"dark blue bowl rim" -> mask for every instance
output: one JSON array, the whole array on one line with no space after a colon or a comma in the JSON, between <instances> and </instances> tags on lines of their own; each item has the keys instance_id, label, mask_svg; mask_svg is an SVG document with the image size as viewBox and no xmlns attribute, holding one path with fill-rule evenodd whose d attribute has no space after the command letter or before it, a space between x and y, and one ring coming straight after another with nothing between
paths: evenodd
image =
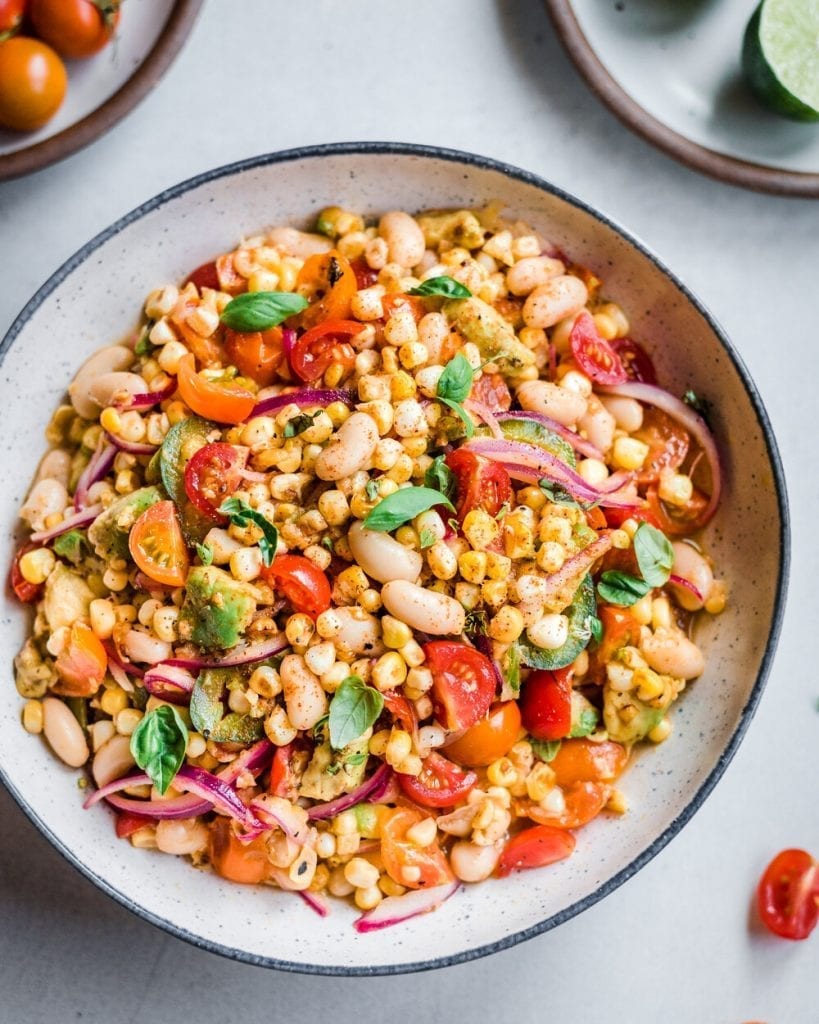
<instances>
[{"instance_id":1,"label":"dark blue bowl rim","mask_svg":"<svg viewBox=\"0 0 819 1024\"><path fill-rule=\"evenodd\" d=\"M648 247L627 230L586 203L535 174L494 159L462 151L428 145L376 141L312 145L256 156L203 172L169 188L135 208L81 247L43 284L23 308L0 343L0 361L43 301L94 251L133 222L192 189L217 179L272 164L342 155L407 156L443 160L500 173L550 194L581 210L618 233L660 270L707 322L734 365L752 405L764 437L774 479L780 520L779 527L780 560L773 613L766 651L752 689L735 730L713 770L678 817L634 860L591 894L533 926L496 941L447 956L412 962L365 967L305 964L261 956L204 939L138 905L81 862L32 809L0 767L0 779L32 823L77 870L118 903L153 924L199 948L243 963L297 973L336 976L381 976L425 971L471 961L513 946L552 929L593 906L637 873L675 837L704 803L735 754L760 701L778 643L784 615L790 560L790 522L785 478L777 445L763 401L744 363L713 315Z\"/></svg>"}]
</instances>

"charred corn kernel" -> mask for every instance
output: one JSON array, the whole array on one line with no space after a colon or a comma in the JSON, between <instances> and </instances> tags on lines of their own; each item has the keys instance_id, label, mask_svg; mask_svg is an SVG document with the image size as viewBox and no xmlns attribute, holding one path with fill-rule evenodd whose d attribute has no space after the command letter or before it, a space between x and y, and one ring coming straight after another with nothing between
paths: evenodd
<instances>
[{"instance_id":1,"label":"charred corn kernel","mask_svg":"<svg viewBox=\"0 0 819 1024\"><path fill-rule=\"evenodd\" d=\"M631 545L631 538L625 530L617 529L612 531L610 537L613 548L620 550L627 550Z\"/></svg>"},{"instance_id":2,"label":"charred corn kernel","mask_svg":"<svg viewBox=\"0 0 819 1024\"><path fill-rule=\"evenodd\" d=\"M403 344L399 349L399 359L403 367L408 370L411 370L424 365L429 360L429 353L425 345L418 341ZM416 392L413 390L412 395Z\"/></svg>"},{"instance_id":3,"label":"charred corn kernel","mask_svg":"<svg viewBox=\"0 0 819 1024\"><path fill-rule=\"evenodd\" d=\"M333 425L337 429L350 416L351 411L345 403L341 402L334 402L327 406L325 410Z\"/></svg>"},{"instance_id":4,"label":"charred corn kernel","mask_svg":"<svg viewBox=\"0 0 819 1024\"><path fill-rule=\"evenodd\" d=\"M118 435L121 424L121 419L117 410L112 407L106 407L102 412L100 416L100 423L104 430L112 434Z\"/></svg>"},{"instance_id":5,"label":"charred corn kernel","mask_svg":"<svg viewBox=\"0 0 819 1024\"><path fill-rule=\"evenodd\" d=\"M470 611L476 609L480 603L481 597L480 585L467 582L457 582L455 585L455 599L463 606L466 611Z\"/></svg>"},{"instance_id":6,"label":"charred corn kernel","mask_svg":"<svg viewBox=\"0 0 819 1024\"><path fill-rule=\"evenodd\" d=\"M353 565L342 571L338 576L335 584L338 589L339 593L351 600L355 601L361 593L369 587L369 581L363 570L358 565Z\"/></svg>"},{"instance_id":7,"label":"charred corn kernel","mask_svg":"<svg viewBox=\"0 0 819 1024\"><path fill-rule=\"evenodd\" d=\"M600 460L592 458L585 458L578 463L577 471L585 482L593 486L597 486L605 482L609 475L609 470L605 463Z\"/></svg>"},{"instance_id":8,"label":"charred corn kernel","mask_svg":"<svg viewBox=\"0 0 819 1024\"><path fill-rule=\"evenodd\" d=\"M490 550L487 554L487 575L490 580L505 581L509 579L511 572L512 563L509 557Z\"/></svg>"},{"instance_id":9,"label":"charred corn kernel","mask_svg":"<svg viewBox=\"0 0 819 1024\"><path fill-rule=\"evenodd\" d=\"M201 734L193 732L188 734L188 741L186 751L187 756L191 758L198 758L206 753L207 745L205 738Z\"/></svg>"},{"instance_id":10,"label":"charred corn kernel","mask_svg":"<svg viewBox=\"0 0 819 1024\"><path fill-rule=\"evenodd\" d=\"M530 557L534 554L534 538L532 526L533 512L524 506L519 508L505 516L502 521L502 525L504 548L506 555L514 559L518 559Z\"/></svg>"},{"instance_id":11,"label":"charred corn kernel","mask_svg":"<svg viewBox=\"0 0 819 1024\"><path fill-rule=\"evenodd\" d=\"M381 620L382 630L382 638L387 647L395 649L399 649L409 642L412 638L412 631L405 623L389 615L384 615Z\"/></svg>"},{"instance_id":12,"label":"charred corn kernel","mask_svg":"<svg viewBox=\"0 0 819 1024\"><path fill-rule=\"evenodd\" d=\"M727 603L727 590L724 582L720 580L716 580L713 584L704 604L704 608L709 614L716 615L724 611Z\"/></svg>"},{"instance_id":13,"label":"charred corn kernel","mask_svg":"<svg viewBox=\"0 0 819 1024\"><path fill-rule=\"evenodd\" d=\"M377 884L369 887L356 889L354 895L354 901L357 907L363 911L371 910L378 906L385 896Z\"/></svg>"},{"instance_id":14,"label":"charred corn kernel","mask_svg":"<svg viewBox=\"0 0 819 1024\"><path fill-rule=\"evenodd\" d=\"M318 509L329 526L339 526L345 524L350 517L350 507L347 499L341 491L335 489L323 492L318 499Z\"/></svg>"},{"instance_id":15,"label":"charred corn kernel","mask_svg":"<svg viewBox=\"0 0 819 1024\"><path fill-rule=\"evenodd\" d=\"M105 690L100 698L100 707L103 712L114 718L117 714L128 706L128 694L120 687L115 685L110 688Z\"/></svg>"},{"instance_id":16,"label":"charred corn kernel","mask_svg":"<svg viewBox=\"0 0 819 1024\"><path fill-rule=\"evenodd\" d=\"M128 736L132 735L144 715L139 709L127 707L116 715L115 722L116 731L121 735Z\"/></svg>"},{"instance_id":17,"label":"charred corn kernel","mask_svg":"<svg viewBox=\"0 0 819 1024\"><path fill-rule=\"evenodd\" d=\"M390 387L391 397L394 402L415 398L417 388L414 380L405 370L401 370L390 378ZM416 343L413 347L423 349L426 354L426 350L421 346ZM407 347L402 345L402 350Z\"/></svg>"},{"instance_id":18,"label":"charred corn kernel","mask_svg":"<svg viewBox=\"0 0 819 1024\"><path fill-rule=\"evenodd\" d=\"M407 676L407 664L397 651L389 651L378 659L372 669L372 684L381 691L391 690L402 684Z\"/></svg>"},{"instance_id":19,"label":"charred corn kernel","mask_svg":"<svg viewBox=\"0 0 819 1024\"><path fill-rule=\"evenodd\" d=\"M40 734L43 730L43 721L44 719L42 703L38 700L27 700L23 708L22 717L22 723L25 730L31 734Z\"/></svg>"},{"instance_id":20,"label":"charred corn kernel","mask_svg":"<svg viewBox=\"0 0 819 1024\"><path fill-rule=\"evenodd\" d=\"M56 564L56 557L49 548L38 548L23 554L19 561L19 569L26 582L35 585L45 582Z\"/></svg>"},{"instance_id":21,"label":"charred corn kernel","mask_svg":"<svg viewBox=\"0 0 819 1024\"><path fill-rule=\"evenodd\" d=\"M614 787L604 808L610 812L618 814L625 814L628 810L628 801L626 795L620 790Z\"/></svg>"},{"instance_id":22,"label":"charred corn kernel","mask_svg":"<svg viewBox=\"0 0 819 1024\"><path fill-rule=\"evenodd\" d=\"M386 745L384 755L386 760L392 767L396 768L411 754L412 748L412 739L409 733L403 730L397 729L393 729Z\"/></svg>"},{"instance_id":23,"label":"charred corn kernel","mask_svg":"<svg viewBox=\"0 0 819 1024\"><path fill-rule=\"evenodd\" d=\"M409 775L415 777L421 774L423 767L423 763L418 755L414 754L410 754L394 767L400 774Z\"/></svg>"},{"instance_id":24,"label":"charred corn kernel","mask_svg":"<svg viewBox=\"0 0 819 1024\"><path fill-rule=\"evenodd\" d=\"M290 644L305 647L308 645L314 634L315 626L313 619L308 615L304 613L297 613L290 616L287 621L285 628L285 634Z\"/></svg>"},{"instance_id":25,"label":"charred corn kernel","mask_svg":"<svg viewBox=\"0 0 819 1024\"><path fill-rule=\"evenodd\" d=\"M669 601L665 596L655 598L652 602L652 624L655 631L662 629L668 630L672 628L672 616Z\"/></svg>"},{"instance_id":26,"label":"charred corn kernel","mask_svg":"<svg viewBox=\"0 0 819 1024\"><path fill-rule=\"evenodd\" d=\"M652 701L661 696L664 692L665 687L661 678L657 673L647 668L639 668L634 671L633 679L633 683L637 690L637 695L640 700L646 702Z\"/></svg>"},{"instance_id":27,"label":"charred corn kernel","mask_svg":"<svg viewBox=\"0 0 819 1024\"><path fill-rule=\"evenodd\" d=\"M507 600L508 594L508 584L502 580L488 580L481 585L481 598L493 609L498 608Z\"/></svg>"},{"instance_id":28,"label":"charred corn kernel","mask_svg":"<svg viewBox=\"0 0 819 1024\"><path fill-rule=\"evenodd\" d=\"M547 541L541 545L536 554L536 563L540 569L549 574L557 572L562 566L566 559L566 550L562 545L553 541Z\"/></svg>"},{"instance_id":29,"label":"charred corn kernel","mask_svg":"<svg viewBox=\"0 0 819 1024\"><path fill-rule=\"evenodd\" d=\"M474 550L484 551L497 540L499 533L499 524L495 519L482 509L473 509L465 516L462 529L464 535Z\"/></svg>"},{"instance_id":30,"label":"charred corn kernel","mask_svg":"<svg viewBox=\"0 0 819 1024\"><path fill-rule=\"evenodd\" d=\"M665 716L648 734L648 739L652 742L658 744L664 742L670 736L672 729L672 724L669 718Z\"/></svg>"},{"instance_id":31,"label":"charred corn kernel","mask_svg":"<svg viewBox=\"0 0 819 1024\"><path fill-rule=\"evenodd\" d=\"M555 786L555 772L549 765L543 762L539 762L533 766L526 779L526 792L530 799L536 802L543 800Z\"/></svg>"},{"instance_id":32,"label":"charred corn kernel","mask_svg":"<svg viewBox=\"0 0 819 1024\"><path fill-rule=\"evenodd\" d=\"M489 622L488 631L490 636L495 640L502 643L512 643L519 638L524 628L524 618L519 609L511 605L503 605Z\"/></svg>"},{"instance_id":33,"label":"charred corn kernel","mask_svg":"<svg viewBox=\"0 0 819 1024\"><path fill-rule=\"evenodd\" d=\"M539 537L544 543L549 542L560 544L565 547L570 544L572 537L572 529L571 524L565 517L552 514L545 517L541 522L539 530Z\"/></svg>"},{"instance_id":34,"label":"charred corn kernel","mask_svg":"<svg viewBox=\"0 0 819 1024\"><path fill-rule=\"evenodd\" d=\"M615 439L612 451L612 460L615 466L626 470L635 471L642 467L649 452L649 445L634 437L622 436Z\"/></svg>"},{"instance_id":35,"label":"charred corn kernel","mask_svg":"<svg viewBox=\"0 0 819 1024\"><path fill-rule=\"evenodd\" d=\"M251 690L260 696L265 698L276 697L282 690L282 686L279 674L276 669L271 666L260 666L254 670L250 677L248 684Z\"/></svg>"},{"instance_id":36,"label":"charred corn kernel","mask_svg":"<svg viewBox=\"0 0 819 1024\"><path fill-rule=\"evenodd\" d=\"M482 583L486 576L487 562L487 554L483 551L473 551L463 553L458 560L458 565L460 573L464 580L474 583Z\"/></svg>"},{"instance_id":37,"label":"charred corn kernel","mask_svg":"<svg viewBox=\"0 0 819 1024\"><path fill-rule=\"evenodd\" d=\"M434 817L427 817L413 825L406 831L406 839L417 847L424 848L430 845L435 841L437 834L437 825Z\"/></svg>"},{"instance_id":38,"label":"charred corn kernel","mask_svg":"<svg viewBox=\"0 0 819 1024\"><path fill-rule=\"evenodd\" d=\"M513 785L518 779L518 774L512 761L507 757L502 757L492 762L487 769L487 778L492 786L505 787L507 788Z\"/></svg>"},{"instance_id":39,"label":"charred corn kernel","mask_svg":"<svg viewBox=\"0 0 819 1024\"><path fill-rule=\"evenodd\" d=\"M691 478L685 474L673 473L661 474L658 489L658 494L661 500L670 504L680 507L685 506L693 496L693 484Z\"/></svg>"},{"instance_id":40,"label":"charred corn kernel","mask_svg":"<svg viewBox=\"0 0 819 1024\"><path fill-rule=\"evenodd\" d=\"M624 665L617 662L609 662L606 666L606 671L607 681L612 690L623 693L630 691L633 687L633 671Z\"/></svg>"},{"instance_id":41,"label":"charred corn kernel","mask_svg":"<svg viewBox=\"0 0 819 1024\"><path fill-rule=\"evenodd\" d=\"M344 867L344 875L347 881L357 889L364 889L377 885L379 877L379 871L373 864L361 857L353 857Z\"/></svg>"},{"instance_id":42,"label":"charred corn kernel","mask_svg":"<svg viewBox=\"0 0 819 1024\"><path fill-rule=\"evenodd\" d=\"M373 659L369 657L363 657L353 661L349 667L349 674L360 677L364 682L369 683L372 677L373 663Z\"/></svg>"},{"instance_id":43,"label":"charred corn kernel","mask_svg":"<svg viewBox=\"0 0 819 1024\"><path fill-rule=\"evenodd\" d=\"M293 741L297 735L297 731L292 725L284 709L277 704L264 721L264 729L267 737L275 746L284 746Z\"/></svg>"},{"instance_id":44,"label":"charred corn kernel","mask_svg":"<svg viewBox=\"0 0 819 1024\"><path fill-rule=\"evenodd\" d=\"M438 541L426 550L427 564L437 579L446 580L454 578L458 571L458 561L455 555L444 541Z\"/></svg>"}]
</instances>

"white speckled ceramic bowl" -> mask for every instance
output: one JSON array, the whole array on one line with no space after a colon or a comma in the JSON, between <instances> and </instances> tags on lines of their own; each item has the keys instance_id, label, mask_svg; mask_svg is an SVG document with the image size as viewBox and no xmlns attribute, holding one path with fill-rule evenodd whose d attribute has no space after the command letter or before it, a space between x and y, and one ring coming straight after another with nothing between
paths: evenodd
<instances>
[{"instance_id":1,"label":"white speckled ceramic bowl","mask_svg":"<svg viewBox=\"0 0 819 1024\"><path fill-rule=\"evenodd\" d=\"M706 798L737 748L760 697L782 617L788 558L787 502L780 463L765 411L747 372L717 325L677 279L638 242L601 215L527 172L467 154L421 147L369 143L320 147L270 155L203 174L155 198L119 221L73 256L31 299L2 343L5 416L0 478L0 513L6 562L11 558L17 510L43 447L43 431L75 368L93 349L118 339L134 324L146 292L234 245L241 236L284 221L307 225L323 205L337 203L374 214L387 209L478 205L495 198L605 280L605 292L626 308L636 337L653 352L661 381L678 394L689 388L713 401L716 435L725 459L727 486L721 509L709 529L708 546L732 590L728 611L698 628L708 667L675 709L673 740L639 757L622 782L632 810L621 818L603 817L582 831L575 856L553 867L465 888L439 910L384 932L359 935L350 927L355 913L341 904L322 920L296 898L270 889L232 885L177 859L135 849L114 837L111 815L102 807L83 812L77 773L60 765L39 738L24 734L9 662L26 634L26 613L7 599L0 627L7 664L0 699L0 771L8 789L46 837L83 873L118 901L159 926L204 948L249 962L292 970L341 974L379 974L424 969L479 957L554 927L600 899L638 871L679 831Z\"/></svg>"}]
</instances>

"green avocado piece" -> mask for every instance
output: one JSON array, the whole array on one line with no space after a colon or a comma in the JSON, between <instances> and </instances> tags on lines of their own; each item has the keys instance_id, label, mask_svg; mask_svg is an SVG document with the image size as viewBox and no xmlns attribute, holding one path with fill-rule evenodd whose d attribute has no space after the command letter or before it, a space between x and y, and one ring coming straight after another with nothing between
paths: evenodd
<instances>
[{"instance_id":1,"label":"green avocado piece","mask_svg":"<svg viewBox=\"0 0 819 1024\"><path fill-rule=\"evenodd\" d=\"M331 800L344 793L352 791L360 785L365 773L368 756L368 744L373 731L369 729L363 735L339 751L334 751L331 747L329 741L317 745L310 762L302 778L298 795L325 802Z\"/></svg>"},{"instance_id":2,"label":"green avocado piece","mask_svg":"<svg viewBox=\"0 0 819 1024\"><path fill-rule=\"evenodd\" d=\"M196 416L191 416L173 425L169 430L158 453L158 470L165 489L176 505L185 541L191 546L201 542L214 523L202 514L188 499L184 484L185 469L192 456L210 440L219 429L217 425ZM155 474L157 468L154 456L149 466Z\"/></svg>"},{"instance_id":3,"label":"green avocado piece","mask_svg":"<svg viewBox=\"0 0 819 1024\"><path fill-rule=\"evenodd\" d=\"M419 215L416 219L424 234L426 246L431 249L437 249L442 241L449 241L460 247L474 249L483 245L486 233L474 212L466 209L431 211Z\"/></svg>"},{"instance_id":4,"label":"green avocado piece","mask_svg":"<svg viewBox=\"0 0 819 1024\"><path fill-rule=\"evenodd\" d=\"M524 419L509 419L500 421L499 425L505 438L512 440L530 444L541 448L572 467L576 467L576 460L574 451L569 443L540 423L534 420ZM485 427L480 427L475 430L475 436L491 436L489 429Z\"/></svg>"},{"instance_id":5,"label":"green avocado piece","mask_svg":"<svg viewBox=\"0 0 819 1024\"><path fill-rule=\"evenodd\" d=\"M124 496L117 500L98 516L88 529L88 538L98 557L108 560L128 557L128 540L129 532L140 515L164 497L158 487L145 487Z\"/></svg>"},{"instance_id":6,"label":"green avocado piece","mask_svg":"<svg viewBox=\"0 0 819 1024\"><path fill-rule=\"evenodd\" d=\"M443 312L449 321L466 340L476 345L483 359L496 362L501 370L513 376L516 371L534 364L535 354L518 340L510 323L496 310L486 302L474 296L466 299L450 300L443 305Z\"/></svg>"},{"instance_id":7,"label":"green avocado piece","mask_svg":"<svg viewBox=\"0 0 819 1024\"><path fill-rule=\"evenodd\" d=\"M596 730L600 714L591 702L577 690L573 690L571 697L571 727L568 738L582 738L588 736Z\"/></svg>"},{"instance_id":8,"label":"green avocado piece","mask_svg":"<svg viewBox=\"0 0 819 1024\"><path fill-rule=\"evenodd\" d=\"M644 739L662 720L666 713L666 709L652 707L642 701L632 692L623 693L615 691L607 684L604 689L604 701L603 714L605 726L610 738L614 741L629 745ZM637 709L637 714L627 722L622 720L619 712L629 704Z\"/></svg>"},{"instance_id":9,"label":"green avocado piece","mask_svg":"<svg viewBox=\"0 0 819 1024\"><path fill-rule=\"evenodd\" d=\"M589 619L596 614L596 605L592 575L587 574L576 591L571 603L565 611L569 621L569 637L559 649L547 650L538 647L531 642L525 631L517 642L520 652L521 662L529 667L553 671L571 664L587 646L591 638Z\"/></svg>"},{"instance_id":10,"label":"green avocado piece","mask_svg":"<svg viewBox=\"0 0 819 1024\"><path fill-rule=\"evenodd\" d=\"M185 600L180 612L180 624L183 636L205 650L213 651L231 648L238 643L251 620L256 609L256 602L252 588L246 584L236 580L223 570L212 566L194 566L188 575Z\"/></svg>"},{"instance_id":11,"label":"green avocado piece","mask_svg":"<svg viewBox=\"0 0 819 1024\"><path fill-rule=\"evenodd\" d=\"M224 691L243 686L244 676L240 669L229 668L225 669L204 669L198 677L191 695L190 716L194 728L206 738L221 743L235 743L248 744L261 739L264 734L263 721L248 714L229 713L225 715L223 701Z\"/></svg>"}]
</instances>

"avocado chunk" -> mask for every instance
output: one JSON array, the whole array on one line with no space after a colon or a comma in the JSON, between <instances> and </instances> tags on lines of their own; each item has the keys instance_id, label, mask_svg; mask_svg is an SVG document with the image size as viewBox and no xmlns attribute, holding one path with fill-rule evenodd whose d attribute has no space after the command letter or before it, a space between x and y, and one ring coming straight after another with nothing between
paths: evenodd
<instances>
[{"instance_id":1,"label":"avocado chunk","mask_svg":"<svg viewBox=\"0 0 819 1024\"><path fill-rule=\"evenodd\" d=\"M571 697L571 727L568 738L581 738L589 735L596 730L599 718L598 711L590 701L577 690L573 690Z\"/></svg>"},{"instance_id":2,"label":"avocado chunk","mask_svg":"<svg viewBox=\"0 0 819 1024\"><path fill-rule=\"evenodd\" d=\"M324 802L334 799L344 793L350 792L360 785L365 773L368 756L368 746L372 731L368 728L367 732L339 751L333 751L328 741L317 745L299 786L299 795Z\"/></svg>"},{"instance_id":3,"label":"avocado chunk","mask_svg":"<svg viewBox=\"0 0 819 1024\"><path fill-rule=\"evenodd\" d=\"M212 565L194 567L188 575L185 600L180 613L180 634L205 650L215 650L231 648L240 641L256 610L256 602L253 589L249 585L233 579L228 573Z\"/></svg>"},{"instance_id":4,"label":"avocado chunk","mask_svg":"<svg viewBox=\"0 0 819 1024\"><path fill-rule=\"evenodd\" d=\"M52 633L64 626L71 626L75 621L88 618L90 605L95 595L82 576L66 567L62 562L58 562L45 583L43 610L49 627Z\"/></svg>"},{"instance_id":5,"label":"avocado chunk","mask_svg":"<svg viewBox=\"0 0 819 1024\"><path fill-rule=\"evenodd\" d=\"M152 459L148 468L153 477L158 473L168 494L175 503L186 542L191 546L202 541L213 523L196 508L187 496L184 484L185 468L193 455L219 433L218 425L195 416L191 416L174 424L167 433L159 451Z\"/></svg>"},{"instance_id":6,"label":"avocado chunk","mask_svg":"<svg viewBox=\"0 0 819 1024\"><path fill-rule=\"evenodd\" d=\"M450 300L444 304L443 311L449 321L466 340L476 345L483 359L496 362L502 371L512 374L521 369L534 364L535 354L518 340L511 324L494 308L475 296L465 299Z\"/></svg>"},{"instance_id":7,"label":"avocado chunk","mask_svg":"<svg viewBox=\"0 0 819 1024\"><path fill-rule=\"evenodd\" d=\"M473 250L483 245L486 233L474 211L463 209L430 211L419 215L416 219L424 234L426 246L436 250L442 241L448 241L460 247Z\"/></svg>"},{"instance_id":8,"label":"avocado chunk","mask_svg":"<svg viewBox=\"0 0 819 1024\"><path fill-rule=\"evenodd\" d=\"M249 715L230 712L226 714L223 702L226 690L243 687L243 673L240 668L204 669L198 677L191 695L190 716L194 728L206 738L221 743L236 743L249 744L262 738L264 732L262 720Z\"/></svg>"},{"instance_id":9,"label":"avocado chunk","mask_svg":"<svg viewBox=\"0 0 819 1024\"><path fill-rule=\"evenodd\" d=\"M124 496L117 500L98 516L88 529L88 539L98 556L107 561L117 558L127 558L129 553L128 548L128 535L135 522L148 508L162 499L162 492L156 487L145 487Z\"/></svg>"},{"instance_id":10,"label":"avocado chunk","mask_svg":"<svg viewBox=\"0 0 819 1024\"><path fill-rule=\"evenodd\" d=\"M614 690L607 685L604 690L604 722L610 738L615 741L629 745L644 739L664 718L667 709L652 707L639 699L633 692L622 693ZM625 721L620 714L628 706L635 707L637 714Z\"/></svg>"}]
</instances>

